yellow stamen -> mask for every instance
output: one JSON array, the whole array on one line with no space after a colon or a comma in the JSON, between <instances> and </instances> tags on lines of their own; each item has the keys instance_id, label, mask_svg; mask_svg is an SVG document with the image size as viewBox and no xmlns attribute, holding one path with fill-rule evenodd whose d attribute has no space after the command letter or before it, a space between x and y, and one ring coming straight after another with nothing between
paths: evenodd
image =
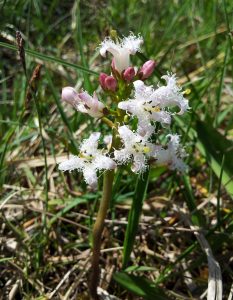
<instances>
[{"instance_id":1,"label":"yellow stamen","mask_svg":"<svg viewBox=\"0 0 233 300\"><path fill-rule=\"evenodd\" d=\"M82 158L83 158L87 160L92 160L93 158L93 156L86 155L85 153L81 153L80 151L79 157Z\"/></svg>"},{"instance_id":2,"label":"yellow stamen","mask_svg":"<svg viewBox=\"0 0 233 300\"><path fill-rule=\"evenodd\" d=\"M160 112L160 108L157 106L158 107L150 108L151 113L152 112Z\"/></svg>"},{"instance_id":3,"label":"yellow stamen","mask_svg":"<svg viewBox=\"0 0 233 300\"><path fill-rule=\"evenodd\" d=\"M143 152L145 153L149 153L151 151L150 147L147 146L143 148Z\"/></svg>"}]
</instances>

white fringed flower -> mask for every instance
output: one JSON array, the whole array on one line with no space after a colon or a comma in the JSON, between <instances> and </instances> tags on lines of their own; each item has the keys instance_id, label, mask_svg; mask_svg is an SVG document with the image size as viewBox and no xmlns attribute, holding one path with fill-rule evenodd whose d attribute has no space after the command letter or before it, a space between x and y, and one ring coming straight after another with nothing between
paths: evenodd
<instances>
[{"instance_id":1,"label":"white fringed flower","mask_svg":"<svg viewBox=\"0 0 233 300\"><path fill-rule=\"evenodd\" d=\"M160 109L159 103L152 98L153 92L154 94L154 89L150 86L146 86L143 81L138 80L134 82L134 86L135 90L134 98L127 101L123 101L118 104L118 107L123 110L125 110L138 118L140 130L145 132L151 128L151 121L157 121L163 123L170 124L171 120L170 113Z\"/></svg>"},{"instance_id":2,"label":"white fringed flower","mask_svg":"<svg viewBox=\"0 0 233 300\"><path fill-rule=\"evenodd\" d=\"M84 140L80 148L80 152L79 156L71 155L69 159L59 164L59 170L64 171L72 171L76 169L79 171L83 172L84 178L87 184L93 189L96 189L98 180L96 172L99 170L110 170L116 168L116 163L109 157L101 151L102 150L97 149L98 145L98 141L100 137L100 133L97 132L90 135L89 139Z\"/></svg>"},{"instance_id":3,"label":"white fringed flower","mask_svg":"<svg viewBox=\"0 0 233 300\"><path fill-rule=\"evenodd\" d=\"M183 162L183 157L184 159L187 155L185 151L181 146L180 143L180 139L178 135L177 134L171 135L173 134L166 135L168 139L169 137L169 141L166 149L161 148L160 150L156 150L155 153L155 158L157 159L157 163L160 164L168 164L171 169L173 170L175 169L179 171L183 172L187 169L187 165Z\"/></svg>"},{"instance_id":4,"label":"white fringed flower","mask_svg":"<svg viewBox=\"0 0 233 300\"><path fill-rule=\"evenodd\" d=\"M162 86L155 90L152 96L155 100L159 102L162 109L166 107L179 106L180 110L177 114L181 115L183 114L189 109L188 100L183 97L182 89L177 84L177 80L175 74L168 74L161 77L161 78L165 80L167 84L166 86Z\"/></svg>"},{"instance_id":5,"label":"white fringed flower","mask_svg":"<svg viewBox=\"0 0 233 300\"><path fill-rule=\"evenodd\" d=\"M116 70L120 73L124 70L130 66L130 55L134 55L138 51L140 51L140 47L143 42L143 40L140 36L136 36L132 33L127 37L125 37L117 42L115 42L109 37L108 37L101 43L100 48L100 54L105 57L106 56L106 52L110 52L113 55L114 59L114 63Z\"/></svg>"},{"instance_id":6,"label":"white fringed flower","mask_svg":"<svg viewBox=\"0 0 233 300\"><path fill-rule=\"evenodd\" d=\"M149 142L148 141L148 136L143 136L130 130L126 125L119 127L118 131L121 139L125 147L120 150L114 150L114 156L115 160L120 163L123 164L132 160L133 162L132 168L131 168L133 172L138 173L146 171L147 165L147 158L151 156L156 150L156 146Z\"/></svg>"},{"instance_id":7,"label":"white fringed flower","mask_svg":"<svg viewBox=\"0 0 233 300\"><path fill-rule=\"evenodd\" d=\"M118 105L119 108L127 111L138 118L140 128L145 130L149 129L151 121L160 122L163 124L171 124L171 115L173 114L168 109L173 106L177 106L181 109L178 114L183 114L189 108L188 104L188 100L184 98L180 88L176 84L176 79L174 75L166 75L162 77L166 80L167 84L166 86L162 86L156 89L151 86L146 86L143 81L138 80L134 82L134 86L135 90L134 98L127 101L120 102Z\"/></svg>"},{"instance_id":8,"label":"white fringed flower","mask_svg":"<svg viewBox=\"0 0 233 300\"><path fill-rule=\"evenodd\" d=\"M99 118L103 116L104 115L103 111L105 107L103 103L98 100L96 93L93 94L93 97L91 96L85 91L78 93L74 88L70 87L66 87L62 89L62 100L70 104L77 110L83 113L88 114L93 117Z\"/></svg>"}]
</instances>

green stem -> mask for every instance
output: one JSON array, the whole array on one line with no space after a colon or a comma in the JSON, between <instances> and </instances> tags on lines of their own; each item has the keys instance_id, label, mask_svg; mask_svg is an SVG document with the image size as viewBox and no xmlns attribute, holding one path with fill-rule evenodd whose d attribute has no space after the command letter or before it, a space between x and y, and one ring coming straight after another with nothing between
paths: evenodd
<instances>
[{"instance_id":1,"label":"green stem","mask_svg":"<svg viewBox=\"0 0 233 300\"><path fill-rule=\"evenodd\" d=\"M102 117L101 120L103 122L109 126L110 128L114 128L115 126L113 122L107 118L106 117Z\"/></svg>"},{"instance_id":2,"label":"green stem","mask_svg":"<svg viewBox=\"0 0 233 300\"><path fill-rule=\"evenodd\" d=\"M108 170L110 171L106 171L104 175L103 192L102 198L95 223L93 229L93 246L92 263L91 261L92 268L92 272L90 278L90 286L89 286L91 298L94 300L98 300L97 289L99 283L100 271L99 264L100 256L101 242L101 238L104 227L104 223L111 198L112 194L113 181L114 177L114 170Z\"/></svg>"}]
</instances>

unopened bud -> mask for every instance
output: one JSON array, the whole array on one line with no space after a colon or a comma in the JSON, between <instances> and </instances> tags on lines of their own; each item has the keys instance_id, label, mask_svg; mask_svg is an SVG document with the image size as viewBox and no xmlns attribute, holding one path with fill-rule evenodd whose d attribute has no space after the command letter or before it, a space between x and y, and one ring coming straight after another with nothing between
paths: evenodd
<instances>
[{"instance_id":1,"label":"unopened bud","mask_svg":"<svg viewBox=\"0 0 233 300\"><path fill-rule=\"evenodd\" d=\"M156 65L155 61L151 60L150 60L146 62L145 62L142 67L139 71L139 75L141 80L147 79L152 74L154 70Z\"/></svg>"},{"instance_id":2,"label":"unopened bud","mask_svg":"<svg viewBox=\"0 0 233 300\"><path fill-rule=\"evenodd\" d=\"M100 84L103 89L106 89L105 80L108 76L108 75L104 73L100 73L99 80Z\"/></svg>"},{"instance_id":3,"label":"unopened bud","mask_svg":"<svg viewBox=\"0 0 233 300\"><path fill-rule=\"evenodd\" d=\"M117 83L116 79L112 76L107 76L107 78L105 80L105 85L108 91L109 90L114 92L115 91L117 87Z\"/></svg>"},{"instance_id":4,"label":"unopened bud","mask_svg":"<svg viewBox=\"0 0 233 300\"><path fill-rule=\"evenodd\" d=\"M129 67L124 71L123 76L123 77L126 81L131 82L133 79L135 75L135 71L133 67Z\"/></svg>"},{"instance_id":5,"label":"unopened bud","mask_svg":"<svg viewBox=\"0 0 233 300\"><path fill-rule=\"evenodd\" d=\"M110 33L111 38L114 40L116 40L118 36L117 31L115 30L111 30Z\"/></svg>"}]
</instances>

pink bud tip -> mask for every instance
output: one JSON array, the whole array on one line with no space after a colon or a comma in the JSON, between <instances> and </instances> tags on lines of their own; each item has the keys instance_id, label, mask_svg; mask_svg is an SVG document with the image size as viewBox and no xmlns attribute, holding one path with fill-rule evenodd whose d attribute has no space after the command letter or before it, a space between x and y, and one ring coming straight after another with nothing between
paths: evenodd
<instances>
[{"instance_id":1,"label":"pink bud tip","mask_svg":"<svg viewBox=\"0 0 233 300\"><path fill-rule=\"evenodd\" d=\"M151 60L148 60L148 61L144 63L142 67L139 71L139 75L140 75L142 80L147 79L152 74L154 70L156 65L155 61Z\"/></svg>"},{"instance_id":2,"label":"pink bud tip","mask_svg":"<svg viewBox=\"0 0 233 300\"><path fill-rule=\"evenodd\" d=\"M61 96L62 100L74 106L75 106L76 103L80 101L79 100L78 94L74 88L70 87L66 87L62 89L62 94Z\"/></svg>"},{"instance_id":3,"label":"pink bud tip","mask_svg":"<svg viewBox=\"0 0 233 300\"><path fill-rule=\"evenodd\" d=\"M124 71L123 76L123 77L126 81L131 82L133 79L135 75L135 71L133 67L129 67Z\"/></svg>"},{"instance_id":4,"label":"pink bud tip","mask_svg":"<svg viewBox=\"0 0 233 300\"><path fill-rule=\"evenodd\" d=\"M105 85L107 89L114 92L115 91L117 87L117 83L116 79L112 76L107 76L107 78L105 80Z\"/></svg>"},{"instance_id":5,"label":"pink bud tip","mask_svg":"<svg viewBox=\"0 0 233 300\"><path fill-rule=\"evenodd\" d=\"M99 80L100 84L103 89L106 89L105 79L109 76L108 75L104 73L100 73Z\"/></svg>"}]
</instances>

